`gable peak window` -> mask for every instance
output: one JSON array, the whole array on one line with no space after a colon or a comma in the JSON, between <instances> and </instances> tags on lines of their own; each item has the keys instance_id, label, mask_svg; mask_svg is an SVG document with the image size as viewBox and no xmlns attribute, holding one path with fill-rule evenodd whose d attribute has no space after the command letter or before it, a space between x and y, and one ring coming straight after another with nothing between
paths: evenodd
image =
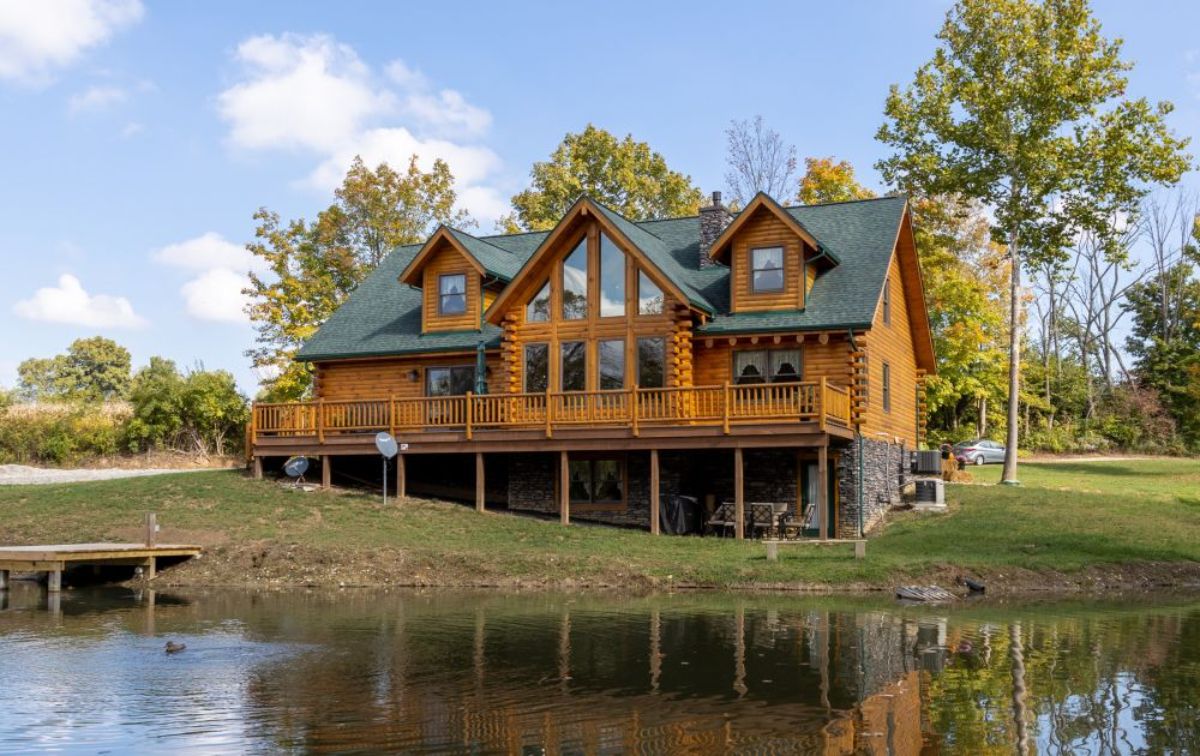
<instances>
[{"instance_id":1,"label":"gable peak window","mask_svg":"<svg viewBox=\"0 0 1200 756\"><path fill-rule=\"evenodd\" d=\"M784 290L784 247L764 247L752 249L750 254L751 270L751 288L754 293L778 292Z\"/></svg>"},{"instance_id":2,"label":"gable peak window","mask_svg":"<svg viewBox=\"0 0 1200 756\"><path fill-rule=\"evenodd\" d=\"M664 313L664 296L662 291L644 271L638 270L638 315L658 315Z\"/></svg>"},{"instance_id":3,"label":"gable peak window","mask_svg":"<svg viewBox=\"0 0 1200 756\"><path fill-rule=\"evenodd\" d=\"M550 320L551 300L550 282L547 280L534 297L526 306L526 323L545 322Z\"/></svg>"},{"instance_id":4,"label":"gable peak window","mask_svg":"<svg viewBox=\"0 0 1200 756\"><path fill-rule=\"evenodd\" d=\"M467 307L467 283L465 274L443 274L438 277L438 315L460 315L466 313Z\"/></svg>"},{"instance_id":5,"label":"gable peak window","mask_svg":"<svg viewBox=\"0 0 1200 756\"><path fill-rule=\"evenodd\" d=\"M587 319L588 314L587 292L588 288L588 241L585 235L562 263L562 319L567 320Z\"/></svg>"},{"instance_id":6,"label":"gable peak window","mask_svg":"<svg viewBox=\"0 0 1200 756\"><path fill-rule=\"evenodd\" d=\"M625 254L606 234L600 233L600 260L599 279L600 317L616 317L626 315L626 271Z\"/></svg>"}]
</instances>

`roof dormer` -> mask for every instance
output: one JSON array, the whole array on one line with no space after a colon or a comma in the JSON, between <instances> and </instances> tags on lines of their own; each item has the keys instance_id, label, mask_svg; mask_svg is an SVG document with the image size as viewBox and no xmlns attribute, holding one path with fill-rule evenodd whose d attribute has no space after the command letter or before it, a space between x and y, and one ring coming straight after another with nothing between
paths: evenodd
<instances>
[{"instance_id":1,"label":"roof dormer","mask_svg":"<svg viewBox=\"0 0 1200 756\"><path fill-rule=\"evenodd\" d=\"M482 321L482 313L520 266L509 252L457 230L442 226L437 229L399 276L400 282L421 289L423 293L422 333L480 329Z\"/></svg>"}]
</instances>

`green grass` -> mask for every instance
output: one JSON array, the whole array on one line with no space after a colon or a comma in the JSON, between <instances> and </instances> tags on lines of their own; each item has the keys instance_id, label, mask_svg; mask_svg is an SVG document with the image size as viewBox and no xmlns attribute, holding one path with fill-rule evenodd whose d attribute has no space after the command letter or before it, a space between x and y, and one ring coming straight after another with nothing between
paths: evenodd
<instances>
[{"instance_id":1,"label":"green grass","mask_svg":"<svg viewBox=\"0 0 1200 756\"><path fill-rule=\"evenodd\" d=\"M352 492L291 492L274 483L249 480L236 472L220 471L64 485L0 487L0 543L52 543L135 538L143 511L157 511L166 539L192 539L211 546L208 569L224 561L244 572L247 551L293 546L348 582L418 582L436 584L568 583L574 581L615 585L655 584L889 586L904 578L945 575L950 569L1003 581L1005 575L1078 571L1090 567L1149 562L1194 565L1200 561L1200 460L1157 459L1122 462L1024 464L1019 488L982 484L949 486L950 511L942 515L894 515L882 535L871 540L866 561L852 560L849 547L784 547L779 563L767 563L761 544L710 538L653 537L643 532L595 526L562 527L555 522L502 514L479 515L463 505L414 500L384 509L376 497ZM354 570L380 554L389 554L388 572L356 577ZM991 466L975 476L988 482L999 477L999 469Z\"/></svg>"}]
</instances>

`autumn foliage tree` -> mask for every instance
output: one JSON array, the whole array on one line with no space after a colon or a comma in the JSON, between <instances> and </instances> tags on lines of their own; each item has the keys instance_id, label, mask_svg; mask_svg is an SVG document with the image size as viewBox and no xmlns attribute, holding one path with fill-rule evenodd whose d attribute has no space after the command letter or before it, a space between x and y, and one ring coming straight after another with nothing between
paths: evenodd
<instances>
[{"instance_id":1,"label":"autumn foliage tree","mask_svg":"<svg viewBox=\"0 0 1200 756\"><path fill-rule=\"evenodd\" d=\"M1016 483L1017 465L1022 307L1021 274L1023 266L1039 267L1047 260L1062 256L1069 239L1086 230L1109 243L1114 235L1113 218L1134 210L1150 184L1176 182L1188 166L1183 141L1172 136L1164 119L1173 106L1126 97L1128 63L1120 58L1121 41L1104 38L1086 0L960 0L948 13L932 58L919 68L911 84L903 89L893 86L885 104L885 121L877 136L893 153L876 164L887 182L921 196L959 196L983 203L993 215L992 238L1006 246L1010 261L1007 450L1003 481Z\"/></svg>"},{"instance_id":2,"label":"autumn foliage tree","mask_svg":"<svg viewBox=\"0 0 1200 756\"><path fill-rule=\"evenodd\" d=\"M384 163L371 170L359 157L354 160L331 205L310 222L299 219L284 222L278 214L262 207L254 216L257 223L254 240L246 248L265 263L266 272L250 274L248 313L257 332L256 346L247 352L255 367L266 376L267 396L280 400L303 398L309 390L312 380L305 366L293 361L294 353L345 300L351 290L376 268L392 248L423 241L438 224L469 226L474 224L465 212L455 209L456 195L453 176L447 164L437 159L428 172L421 169L414 154L403 173Z\"/></svg>"},{"instance_id":3,"label":"autumn foliage tree","mask_svg":"<svg viewBox=\"0 0 1200 756\"><path fill-rule=\"evenodd\" d=\"M856 179L853 167L847 160L835 161L833 157L806 157L805 161L806 171L800 180L797 201L806 205L873 198L876 193L861 185Z\"/></svg>"},{"instance_id":4,"label":"autumn foliage tree","mask_svg":"<svg viewBox=\"0 0 1200 756\"><path fill-rule=\"evenodd\" d=\"M546 161L536 162L532 168L530 186L512 198L513 212L501 220L501 226L508 233L551 229L580 196L586 194L633 221L696 214L703 195L687 175L671 170L661 154L652 150L647 143L635 141L631 134L619 139L610 132L590 124L581 133L568 133Z\"/></svg>"}]
</instances>

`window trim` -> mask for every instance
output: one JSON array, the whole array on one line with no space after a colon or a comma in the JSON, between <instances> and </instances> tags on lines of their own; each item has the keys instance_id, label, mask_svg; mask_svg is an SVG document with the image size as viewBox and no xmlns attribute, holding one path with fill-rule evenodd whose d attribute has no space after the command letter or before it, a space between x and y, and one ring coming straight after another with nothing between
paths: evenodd
<instances>
[{"instance_id":1,"label":"window trim","mask_svg":"<svg viewBox=\"0 0 1200 756\"><path fill-rule=\"evenodd\" d=\"M786 273L786 263L787 247L783 245L771 245L773 246L754 247L749 250L749 277L750 293L755 295L760 294L771 294L785 292L787 288ZM780 254L780 264L778 268L756 268L755 252L779 250ZM780 274L780 286L771 288L759 288L756 283L756 272L778 270Z\"/></svg>"},{"instance_id":2,"label":"window trim","mask_svg":"<svg viewBox=\"0 0 1200 756\"><path fill-rule=\"evenodd\" d=\"M469 282L466 272L452 272L448 273L439 273L438 278L437 295L438 299L437 312L438 316L451 317L462 316L467 315L470 309L469 296ZM443 280L460 276L463 280L463 289L461 295L463 299L463 310L460 312L446 312L444 308L444 301L446 297L459 295L442 293L442 284Z\"/></svg>"}]
</instances>

